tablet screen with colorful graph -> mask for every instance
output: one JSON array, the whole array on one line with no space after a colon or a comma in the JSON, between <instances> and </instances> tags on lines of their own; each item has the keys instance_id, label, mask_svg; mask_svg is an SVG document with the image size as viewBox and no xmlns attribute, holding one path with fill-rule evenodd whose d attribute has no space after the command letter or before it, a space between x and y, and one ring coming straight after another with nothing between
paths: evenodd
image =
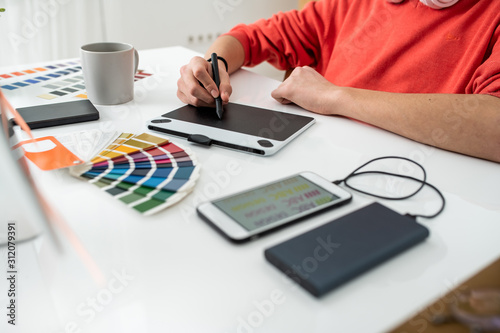
<instances>
[{"instance_id":1,"label":"tablet screen with colorful graph","mask_svg":"<svg viewBox=\"0 0 500 333\"><path fill-rule=\"evenodd\" d=\"M192 152L164 138L146 133L136 135L129 133L122 133L109 145L87 163L71 168L71 174L87 181L93 184L135 210L142 214L147 215L153 214L178 202L192 191L199 175L200 166Z\"/></svg>"}]
</instances>

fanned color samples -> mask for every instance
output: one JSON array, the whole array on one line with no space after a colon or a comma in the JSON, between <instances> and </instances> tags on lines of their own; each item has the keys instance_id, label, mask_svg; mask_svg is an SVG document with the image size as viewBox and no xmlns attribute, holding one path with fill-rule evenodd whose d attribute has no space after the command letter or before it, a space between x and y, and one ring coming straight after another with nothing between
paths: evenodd
<instances>
[{"instance_id":1,"label":"fanned color samples","mask_svg":"<svg viewBox=\"0 0 500 333\"><path fill-rule=\"evenodd\" d=\"M199 175L199 166L193 154L189 151L171 142L167 139L145 133L138 135L123 133L104 149L88 163L72 168L71 173L99 187L124 203L128 206L145 215L153 214L176 203L191 192Z\"/></svg>"}]
</instances>

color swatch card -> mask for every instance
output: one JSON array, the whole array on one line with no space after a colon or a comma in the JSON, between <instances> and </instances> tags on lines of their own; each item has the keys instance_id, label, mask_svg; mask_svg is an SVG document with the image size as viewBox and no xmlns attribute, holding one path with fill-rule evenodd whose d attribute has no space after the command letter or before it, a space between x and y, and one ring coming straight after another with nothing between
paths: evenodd
<instances>
[{"instance_id":1,"label":"color swatch card","mask_svg":"<svg viewBox=\"0 0 500 333\"><path fill-rule=\"evenodd\" d=\"M54 137L50 136L22 141L14 146L13 149L20 148L24 151L23 155L41 169L46 171L74 166L83 163L83 161L69 150Z\"/></svg>"},{"instance_id":2,"label":"color swatch card","mask_svg":"<svg viewBox=\"0 0 500 333\"><path fill-rule=\"evenodd\" d=\"M55 62L41 66L32 67L6 73L0 73L0 87L10 99L11 103L17 107L35 105L56 99L69 101L74 100L87 99L87 95L84 81L82 73L82 68L79 59L71 59L73 60ZM141 69L140 68L133 78L135 82L149 77L154 75Z\"/></svg>"},{"instance_id":3,"label":"color swatch card","mask_svg":"<svg viewBox=\"0 0 500 333\"><path fill-rule=\"evenodd\" d=\"M145 215L153 214L176 203L191 192L199 175L200 166L197 162L192 152L181 147L164 138L146 133L136 135L129 133L123 133L88 162L82 165L71 168L71 174L92 183L124 203L128 206Z\"/></svg>"}]
</instances>

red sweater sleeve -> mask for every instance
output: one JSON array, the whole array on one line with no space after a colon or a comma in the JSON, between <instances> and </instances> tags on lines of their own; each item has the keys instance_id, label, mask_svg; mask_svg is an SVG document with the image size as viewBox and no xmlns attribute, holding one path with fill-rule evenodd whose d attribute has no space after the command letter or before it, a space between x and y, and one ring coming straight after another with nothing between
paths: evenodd
<instances>
[{"instance_id":1,"label":"red sweater sleeve","mask_svg":"<svg viewBox=\"0 0 500 333\"><path fill-rule=\"evenodd\" d=\"M300 66L312 66L329 81L339 86L346 86L364 89L402 93L431 93L486 94L500 97L500 1L461 1L445 10L436 10L428 7L415 0L395 4L380 0L323 0L308 3L303 10L280 13L266 20L261 20L249 25L238 25L228 33L240 41L246 52L244 66L251 66L267 61L279 69L288 69Z\"/></svg>"},{"instance_id":2,"label":"red sweater sleeve","mask_svg":"<svg viewBox=\"0 0 500 333\"><path fill-rule=\"evenodd\" d=\"M332 36L331 25L341 25L340 21L343 17L340 13L345 6L336 1L321 1L308 3L302 11L293 10L285 13L280 12L267 19L261 19L250 25L241 24L236 26L227 33L240 41L245 51L245 59L244 66L254 66L262 62L267 61L277 68L283 70L299 66L309 66L316 67L325 47L325 42L332 48L335 42L335 36ZM324 13L330 13L329 17L325 17Z\"/></svg>"},{"instance_id":3,"label":"red sweater sleeve","mask_svg":"<svg viewBox=\"0 0 500 333\"><path fill-rule=\"evenodd\" d=\"M466 89L466 93L485 94L489 94L500 98L500 26L496 29L485 56L486 60L480 65L474 73L468 86Z\"/></svg>"}]
</instances>

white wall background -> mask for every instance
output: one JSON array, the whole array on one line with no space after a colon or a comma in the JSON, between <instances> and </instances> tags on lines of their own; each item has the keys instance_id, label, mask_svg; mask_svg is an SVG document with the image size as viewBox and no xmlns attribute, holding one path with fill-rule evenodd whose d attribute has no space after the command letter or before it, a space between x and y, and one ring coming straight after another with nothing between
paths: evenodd
<instances>
[{"instance_id":1,"label":"white wall background","mask_svg":"<svg viewBox=\"0 0 500 333\"><path fill-rule=\"evenodd\" d=\"M86 43L98 41L120 41L132 43L138 50L176 45L182 45L203 52L217 36L239 23L249 23L261 18L268 17L279 11L286 11L297 8L297 0L171 0L164 1L154 0L0 0L0 8L6 8L6 12L0 13L0 66L5 66L79 57L79 47Z\"/></svg>"}]
</instances>

